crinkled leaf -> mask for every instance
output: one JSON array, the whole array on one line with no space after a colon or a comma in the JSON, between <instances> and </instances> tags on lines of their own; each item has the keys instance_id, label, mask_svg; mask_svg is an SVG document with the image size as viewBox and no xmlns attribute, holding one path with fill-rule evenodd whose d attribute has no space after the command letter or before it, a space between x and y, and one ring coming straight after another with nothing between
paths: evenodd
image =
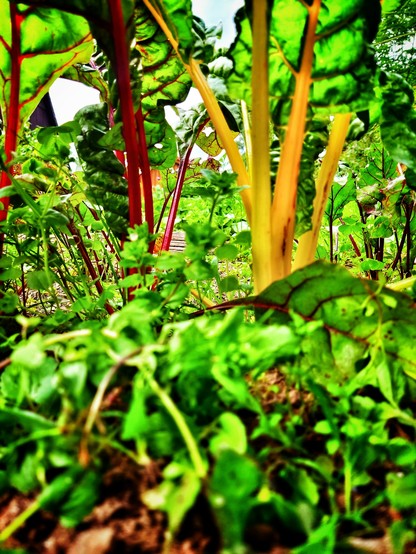
<instances>
[{"instance_id":1,"label":"crinkled leaf","mask_svg":"<svg viewBox=\"0 0 416 554\"><path fill-rule=\"evenodd\" d=\"M211 61L214 55L217 40L221 38L222 34L222 25L221 21L217 26L207 27L205 23L201 18L194 16L193 19L193 24L192 28L194 40L192 57L197 60L207 63Z\"/></svg>"},{"instance_id":2,"label":"crinkled leaf","mask_svg":"<svg viewBox=\"0 0 416 554\"><path fill-rule=\"evenodd\" d=\"M310 124L304 138L298 183L296 223L296 233L300 235L310 229L310 223L313 211L313 202L315 195L315 185L316 161L318 157L323 151L327 144L328 138L328 118L315 118ZM271 148L271 179L274 184L278 168L280 162L281 150L279 139L277 137L272 141Z\"/></svg>"},{"instance_id":3,"label":"crinkled leaf","mask_svg":"<svg viewBox=\"0 0 416 554\"><path fill-rule=\"evenodd\" d=\"M143 112L154 109L158 106L172 105L185 99L190 87L190 79L182 63L176 55L171 45L155 21L150 18L149 12L142 10L136 20L136 47L140 54L142 63L143 79L141 91Z\"/></svg>"},{"instance_id":4,"label":"crinkled leaf","mask_svg":"<svg viewBox=\"0 0 416 554\"><path fill-rule=\"evenodd\" d=\"M151 166L160 169L164 169L171 168L175 163L177 156L177 150L175 134L169 124L166 122L164 108L157 108L145 114L144 126L146 134L146 138L148 149L149 162Z\"/></svg>"},{"instance_id":5,"label":"crinkled leaf","mask_svg":"<svg viewBox=\"0 0 416 554\"><path fill-rule=\"evenodd\" d=\"M150 162L152 166L160 168L172 166L177 155L173 132L165 119L163 106L168 104L173 105L185 99L190 87L190 79L182 63L175 54L173 49L163 32L143 4L136 4L131 0L122 0L122 4L126 35L136 39L136 47L132 51L130 71L137 109L141 101ZM95 39L108 57L113 67L117 67L117 59L114 49L114 43L122 37L115 36L108 2L101 0L89 0L85 2L78 0L45 0L42 4L57 7L65 11L82 15L88 20ZM174 12L182 25L186 17L192 21L190 2L174 3L166 8ZM103 79L94 75L92 79L88 76L89 71L82 76L82 68L70 71L69 76L75 77L75 70L78 74L78 79L90 81L91 85L106 93L106 84ZM117 98L112 98L113 107L117 107ZM190 33L190 44L194 41Z\"/></svg>"},{"instance_id":6,"label":"crinkled leaf","mask_svg":"<svg viewBox=\"0 0 416 554\"><path fill-rule=\"evenodd\" d=\"M87 86L94 88L99 91L101 101L105 102L109 102L109 88L107 83L103 77L101 72L97 69L92 68L90 65L82 64L77 64L66 70L62 77L69 80L81 83Z\"/></svg>"},{"instance_id":7,"label":"crinkled leaf","mask_svg":"<svg viewBox=\"0 0 416 554\"><path fill-rule=\"evenodd\" d=\"M163 32L150 15L147 9L142 6L138 8L136 19L136 49L140 55L141 71L140 96L149 155L150 164L161 169L172 166L177 156L176 143L172 129L166 121L163 106L168 105L174 105L185 100L191 85L191 81L182 62L177 56L174 50ZM180 7L182 3L175 2L171 8L180 13L183 21L182 11L188 9L189 15L189 6Z\"/></svg>"},{"instance_id":8,"label":"crinkled leaf","mask_svg":"<svg viewBox=\"0 0 416 554\"><path fill-rule=\"evenodd\" d=\"M100 46L113 61L115 57L112 29L112 21L110 7L110 3L105 0L32 0L30 4L46 6L59 9L62 13L67 12L73 14L78 14L88 21L95 38L98 42ZM132 35L132 28L131 23L133 19L134 4L133 0L121 0L121 4L126 27Z\"/></svg>"},{"instance_id":9,"label":"crinkled leaf","mask_svg":"<svg viewBox=\"0 0 416 554\"><path fill-rule=\"evenodd\" d=\"M296 234L300 235L309 230L313 211L313 203L315 195L315 184L316 160L326 146L328 141L327 118L315 118L310 124L305 136L300 164L300 170L298 182L296 221Z\"/></svg>"},{"instance_id":10,"label":"crinkled leaf","mask_svg":"<svg viewBox=\"0 0 416 554\"><path fill-rule=\"evenodd\" d=\"M386 179L393 179L396 175L396 164L383 144L380 135L380 129L377 127L369 133L362 142L363 147L361 151L356 153L355 159L350 161L354 164L353 169L358 173L357 182L359 187L374 185L375 182L381 184Z\"/></svg>"},{"instance_id":11,"label":"crinkled leaf","mask_svg":"<svg viewBox=\"0 0 416 554\"><path fill-rule=\"evenodd\" d=\"M217 134L212 128L207 132L201 132L198 136L196 142L197 146L207 154L212 157L217 156L220 154L223 148L219 141L219 138Z\"/></svg>"},{"instance_id":12,"label":"crinkled leaf","mask_svg":"<svg viewBox=\"0 0 416 554\"><path fill-rule=\"evenodd\" d=\"M78 153L84 164L84 170L88 186L85 192L89 200L100 209L104 209L108 223L115 233L125 233L128 225L128 209L127 186L124 176L124 167L117 158L110 146L107 146L105 141L106 133L110 133L108 125L107 108L105 104L86 106L76 114L75 119L81 131L76 140L76 146Z\"/></svg>"},{"instance_id":13,"label":"crinkled leaf","mask_svg":"<svg viewBox=\"0 0 416 554\"><path fill-rule=\"evenodd\" d=\"M325 115L366 109L374 98L373 78L375 73L375 64L368 45L374 38L380 18L380 4L378 0L352 0L340 3L333 0L314 2L276 0L270 3L269 22L269 81L271 118L282 141L290 118L290 131L294 133L289 148L296 148L296 140L302 140L308 129L307 120L312 120L315 114ZM314 161L326 142L315 142L315 133L311 133L312 143L305 142L302 161L300 151L292 152L285 148L279 166L285 170L278 174L283 175L291 167L292 181L278 184L277 194L281 195L284 186L294 190L298 181L296 231L300 235L309 229L314 195ZM251 83L252 49L251 14L248 8L239 10L236 16L238 36L229 52L234 65L233 71L226 80L232 97L245 100L251 106ZM308 10L319 9L316 31L310 23L314 19ZM307 54L313 50L313 58Z\"/></svg>"},{"instance_id":14,"label":"crinkled leaf","mask_svg":"<svg viewBox=\"0 0 416 554\"><path fill-rule=\"evenodd\" d=\"M208 127L207 131L201 131L209 123L209 116L206 108L203 103L185 110L180 110L180 120L175 130L180 140L179 150L184 153L189 145L194 141L205 152L210 156L217 156L223 150L223 146L215 128ZM216 98L231 132L235 138L242 129L242 119L239 104L231 100L224 80L224 76L231 69L228 67L223 68L221 64L221 60L225 60L229 63L228 59L222 56L209 64L206 71L210 70L207 79L208 83Z\"/></svg>"}]
</instances>

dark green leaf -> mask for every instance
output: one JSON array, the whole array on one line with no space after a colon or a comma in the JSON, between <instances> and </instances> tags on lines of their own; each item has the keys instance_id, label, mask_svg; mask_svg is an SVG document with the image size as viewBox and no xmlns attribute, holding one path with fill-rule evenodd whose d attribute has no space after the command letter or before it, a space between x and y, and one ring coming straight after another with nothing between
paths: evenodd
<instances>
[{"instance_id":1,"label":"dark green leaf","mask_svg":"<svg viewBox=\"0 0 416 554\"><path fill-rule=\"evenodd\" d=\"M374 64L367 48L368 43L374 39L380 17L381 8L378 0L367 1L363 0L336 3L331 0L324 0L320 10L312 78L310 102L314 109L330 107L331 111L345 111L345 107L349 105L349 111L355 111L366 108L373 98L371 84L374 73ZM300 69L303 50L303 35L307 19L307 8L299 1L288 3L284 0L274 0L270 16L270 41L269 48L271 112L275 123L279 125L287 122L288 107L287 102L293 92L295 76ZM244 99L251 105L250 77L251 69L252 46L251 25L244 8L237 13L236 20L238 35L230 53L234 64L234 70L227 82L234 97Z\"/></svg>"},{"instance_id":2,"label":"dark green leaf","mask_svg":"<svg viewBox=\"0 0 416 554\"><path fill-rule=\"evenodd\" d=\"M332 186L328 202L325 213L328 218L333 222L342 217L344 208L347 204L356 199L356 186L354 181L348 173L345 177L336 179Z\"/></svg>"},{"instance_id":3,"label":"dark green leaf","mask_svg":"<svg viewBox=\"0 0 416 554\"><path fill-rule=\"evenodd\" d=\"M247 439L245 427L238 416L230 412L225 412L220 415L218 422L221 428L210 441L210 450L217 458L221 453L222 451L230 449L240 454L245 454L247 447Z\"/></svg>"},{"instance_id":4,"label":"dark green leaf","mask_svg":"<svg viewBox=\"0 0 416 554\"><path fill-rule=\"evenodd\" d=\"M416 473L411 473L407 475L390 473L388 476L387 495L393 507L399 510L413 509L416 504Z\"/></svg>"},{"instance_id":5,"label":"dark green leaf","mask_svg":"<svg viewBox=\"0 0 416 554\"><path fill-rule=\"evenodd\" d=\"M51 421L33 412L22 410L15 408L0 408L0 423L3 425L19 425L29 432L33 431L51 429L55 427L55 424Z\"/></svg>"},{"instance_id":6,"label":"dark green leaf","mask_svg":"<svg viewBox=\"0 0 416 554\"><path fill-rule=\"evenodd\" d=\"M250 511L257 502L255 495L260 489L262 482L262 474L256 464L248 458L231 450L225 450L220 454L209 482L209 499L212 506L215 511L224 537L225 545L233 551L237 551L243 545L243 535Z\"/></svg>"},{"instance_id":7,"label":"dark green leaf","mask_svg":"<svg viewBox=\"0 0 416 554\"><path fill-rule=\"evenodd\" d=\"M36 271L31 271L26 274L27 284L30 289L37 290L41 291L46 290L50 287L53 281L53 274L44 270L40 270Z\"/></svg>"},{"instance_id":8,"label":"dark green leaf","mask_svg":"<svg viewBox=\"0 0 416 554\"><path fill-rule=\"evenodd\" d=\"M80 523L91 511L94 507L98 499L101 479L97 472L93 470L86 470L77 478L70 490L69 495L63 503L59 506L60 520L64 527L74 527Z\"/></svg>"},{"instance_id":9,"label":"dark green leaf","mask_svg":"<svg viewBox=\"0 0 416 554\"><path fill-rule=\"evenodd\" d=\"M228 276L222 279L221 280L219 284L221 292L229 292L240 289L239 288L239 282L237 278L237 277L233 276Z\"/></svg>"},{"instance_id":10,"label":"dark green leaf","mask_svg":"<svg viewBox=\"0 0 416 554\"><path fill-rule=\"evenodd\" d=\"M59 507L62 502L70 493L81 476L82 476L83 470L78 464L59 475L50 483L45 487L38 497L39 502L41 507L48 510L53 510Z\"/></svg>"},{"instance_id":11,"label":"dark green leaf","mask_svg":"<svg viewBox=\"0 0 416 554\"><path fill-rule=\"evenodd\" d=\"M231 244L226 244L216 249L215 253L218 258L222 260L227 260L231 261L238 257L239 253L239 249L235 246Z\"/></svg>"},{"instance_id":12,"label":"dark green leaf","mask_svg":"<svg viewBox=\"0 0 416 554\"><path fill-rule=\"evenodd\" d=\"M151 3L162 16L166 22L175 39L179 44L181 53L187 61L192 54L194 39L194 35L192 29L193 25L192 8L191 0L151 0Z\"/></svg>"}]
</instances>

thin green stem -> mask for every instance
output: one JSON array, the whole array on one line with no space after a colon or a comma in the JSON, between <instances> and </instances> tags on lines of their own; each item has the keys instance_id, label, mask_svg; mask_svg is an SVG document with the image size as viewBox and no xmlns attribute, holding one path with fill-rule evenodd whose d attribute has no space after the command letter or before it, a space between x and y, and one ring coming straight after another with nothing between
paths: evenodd
<instances>
[{"instance_id":1,"label":"thin green stem","mask_svg":"<svg viewBox=\"0 0 416 554\"><path fill-rule=\"evenodd\" d=\"M374 46L380 46L380 45L393 42L399 39L401 39L414 34L414 32L413 30L408 32L389 38L379 42L373 43Z\"/></svg>"},{"instance_id":2,"label":"thin green stem","mask_svg":"<svg viewBox=\"0 0 416 554\"><path fill-rule=\"evenodd\" d=\"M202 479L206 477L207 471L206 465L199 451L197 443L182 414L169 396L150 375L145 375L150 387L160 400L167 411L174 421L184 441L189 453L190 458L194 467L196 474Z\"/></svg>"},{"instance_id":3,"label":"thin green stem","mask_svg":"<svg viewBox=\"0 0 416 554\"><path fill-rule=\"evenodd\" d=\"M241 103L241 110L242 118L244 133L244 139L246 151L246 156L248 167L248 171L251 180L252 178L252 170L251 163L253 158L252 149L252 138L250 118L248 108L246 102L242 100Z\"/></svg>"},{"instance_id":4,"label":"thin green stem","mask_svg":"<svg viewBox=\"0 0 416 554\"><path fill-rule=\"evenodd\" d=\"M0 534L0 543L4 542L9 538L33 515L40 509L40 504L38 500L36 500L31 504L10 523Z\"/></svg>"},{"instance_id":5,"label":"thin green stem","mask_svg":"<svg viewBox=\"0 0 416 554\"><path fill-rule=\"evenodd\" d=\"M49 347L62 342L69 342L69 341L77 338L90 336L93 332L89 329L83 329L79 330L71 331L61 334L45 339L44 343L45 347Z\"/></svg>"},{"instance_id":6,"label":"thin green stem","mask_svg":"<svg viewBox=\"0 0 416 554\"><path fill-rule=\"evenodd\" d=\"M141 352L142 348L141 347L118 359L116 363L111 367L100 382L93 400L90 407L83 432L85 438L89 435L96 420L106 391L111 381L119 369L130 359Z\"/></svg>"},{"instance_id":7,"label":"thin green stem","mask_svg":"<svg viewBox=\"0 0 416 554\"><path fill-rule=\"evenodd\" d=\"M346 460L344 470L344 486L345 506L345 510L347 515L351 513L352 501L352 469L351 465L348 460Z\"/></svg>"},{"instance_id":8,"label":"thin green stem","mask_svg":"<svg viewBox=\"0 0 416 554\"><path fill-rule=\"evenodd\" d=\"M402 291L413 287L416 283L416 276L413 276L408 278L392 283L386 285L389 289L397 291Z\"/></svg>"}]
</instances>

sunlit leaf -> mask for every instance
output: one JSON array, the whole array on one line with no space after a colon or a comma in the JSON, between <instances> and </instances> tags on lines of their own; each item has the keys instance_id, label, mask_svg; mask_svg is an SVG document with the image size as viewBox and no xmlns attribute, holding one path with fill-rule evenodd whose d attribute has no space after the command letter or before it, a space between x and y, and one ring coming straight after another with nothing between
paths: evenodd
<instances>
[{"instance_id":1,"label":"sunlit leaf","mask_svg":"<svg viewBox=\"0 0 416 554\"><path fill-rule=\"evenodd\" d=\"M321 5L314 49L315 55L312 70L312 83L309 101L314 110L328 108L333 112L358 110L362 107L367 107L373 96L370 84L374 73L374 66L367 48L368 43L374 39L380 17L380 0L352 0L340 3L333 0L324 0ZM269 51L271 112L275 123L279 125L287 123L288 102L294 89L296 75L300 70L303 52L303 35L307 19L307 11L302 2L297 0L289 3L284 0L275 0L270 15L270 38ZM234 64L234 70L227 82L234 97L245 99L251 105L251 95L250 82L252 47L251 24L244 8L236 16L238 35L230 53Z\"/></svg>"},{"instance_id":2,"label":"sunlit leaf","mask_svg":"<svg viewBox=\"0 0 416 554\"><path fill-rule=\"evenodd\" d=\"M192 4L191 0L150 0L150 2L166 21L170 31L175 39L179 44L181 54L188 60L193 51L194 38L192 30L193 23L192 12L191 8Z\"/></svg>"},{"instance_id":3,"label":"sunlit leaf","mask_svg":"<svg viewBox=\"0 0 416 554\"><path fill-rule=\"evenodd\" d=\"M93 51L93 44L88 23L81 17L58 10L41 7L30 7L24 4L15 4L20 23L13 20L9 1L0 3L0 58L0 83L1 87L0 104L6 124L15 125L10 119L10 105L17 103L20 108L20 121L25 121L54 81L68 68L74 64L88 61ZM17 32L15 36L17 42L12 44L12 26L16 26ZM10 55L13 51L13 63Z\"/></svg>"}]
</instances>

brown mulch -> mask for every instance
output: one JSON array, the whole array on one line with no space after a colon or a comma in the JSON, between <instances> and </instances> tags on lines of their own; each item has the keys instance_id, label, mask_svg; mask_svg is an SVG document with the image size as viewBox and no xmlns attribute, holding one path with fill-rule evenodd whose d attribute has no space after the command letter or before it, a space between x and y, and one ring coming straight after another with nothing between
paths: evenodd
<instances>
[{"instance_id":1,"label":"brown mulch","mask_svg":"<svg viewBox=\"0 0 416 554\"><path fill-rule=\"evenodd\" d=\"M153 463L143 469L126 458L120 456L104 475L101 493L102 500L85 520L75 528L64 528L51 513L40 511L34 515L0 548L24 548L30 554L127 554L131 553L162 554L166 530L166 517L164 513L148 509L141 500L141 494L158 483L161 469ZM214 554L219 551L218 542L218 533L209 528L212 524L199 508L187 517L179 534L178 540L168 549L171 554L197 554L205 552ZM30 505L33 500L19 493L7 493L0 497L0 530L5 528L15 517Z\"/></svg>"}]
</instances>

